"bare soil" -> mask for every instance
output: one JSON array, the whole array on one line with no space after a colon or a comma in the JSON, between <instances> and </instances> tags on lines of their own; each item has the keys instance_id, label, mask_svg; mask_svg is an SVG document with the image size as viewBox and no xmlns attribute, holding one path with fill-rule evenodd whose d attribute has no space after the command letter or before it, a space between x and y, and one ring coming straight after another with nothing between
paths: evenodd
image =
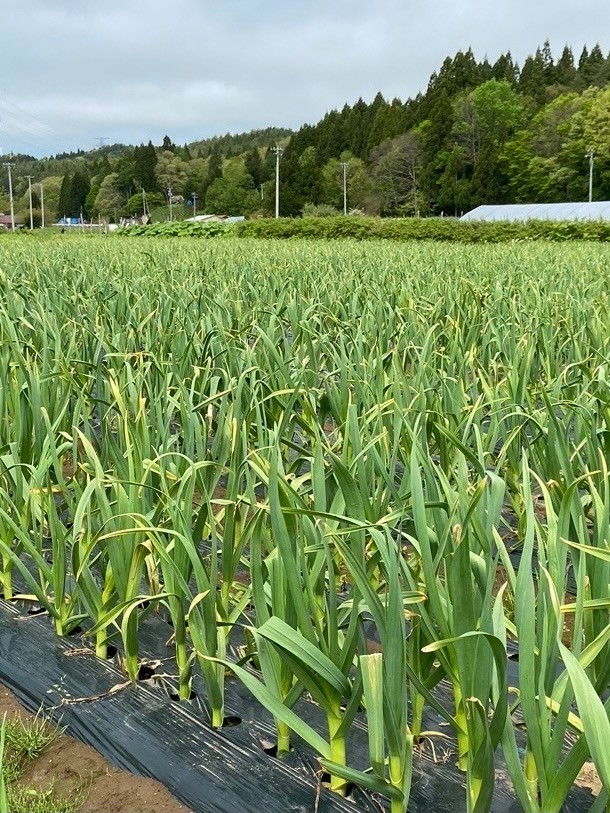
<instances>
[{"instance_id":1,"label":"bare soil","mask_svg":"<svg viewBox=\"0 0 610 813\"><path fill-rule=\"evenodd\" d=\"M592 792L593 796L597 797L602 791L603 787L599 776L592 762L586 762L580 772L576 780L575 784L580 787L587 788Z\"/></svg>"},{"instance_id":2,"label":"bare soil","mask_svg":"<svg viewBox=\"0 0 610 813\"><path fill-rule=\"evenodd\" d=\"M113 767L92 748L63 733L36 759L29 763L19 783L24 786L42 792L53 786L58 797L67 798L82 795L83 803L78 813L188 813L187 809L176 800L163 785L152 779L137 777ZM0 685L0 721L6 712L8 718L18 716L25 719L33 716L23 708L11 692Z\"/></svg>"}]
</instances>

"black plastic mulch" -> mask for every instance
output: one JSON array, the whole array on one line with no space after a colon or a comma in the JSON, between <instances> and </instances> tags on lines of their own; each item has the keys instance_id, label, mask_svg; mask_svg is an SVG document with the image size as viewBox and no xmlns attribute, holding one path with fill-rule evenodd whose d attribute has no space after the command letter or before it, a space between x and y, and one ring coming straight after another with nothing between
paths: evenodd
<instances>
[{"instance_id":1,"label":"black plastic mulch","mask_svg":"<svg viewBox=\"0 0 610 813\"><path fill-rule=\"evenodd\" d=\"M295 736L293 752L280 760L265 752L274 742L274 728L271 716L259 706L237 680L227 680L226 714L232 724L218 731L207 726L207 713L199 698L181 703L170 700L172 647L165 644L171 635L171 627L155 614L145 621L140 632L143 656L160 662L152 679L139 683L137 687L125 686L125 676L113 662L100 662L79 637L57 638L47 616L29 616L20 605L0 600L0 679L31 711L43 706L75 736L96 749L114 765L137 774L156 778L195 813L314 813L374 813L387 806L384 799L356 790L345 800L329 792L321 782L316 755ZM434 753L428 744L416 755L409 813L460 813L466 809L464 777L456 768L452 742L436 739ZM493 813L518 813L520 809L499 755ZM368 750L365 723L357 718L348 739L349 762L356 767L366 767ZM566 808L571 813L584 813L594 801L590 792L575 788ZM298 714L324 733L324 722L316 705L302 700ZM425 727L449 734L448 728L430 714ZM203 696L202 684L195 678L194 691ZM442 685L439 692L450 691Z\"/></svg>"}]
</instances>

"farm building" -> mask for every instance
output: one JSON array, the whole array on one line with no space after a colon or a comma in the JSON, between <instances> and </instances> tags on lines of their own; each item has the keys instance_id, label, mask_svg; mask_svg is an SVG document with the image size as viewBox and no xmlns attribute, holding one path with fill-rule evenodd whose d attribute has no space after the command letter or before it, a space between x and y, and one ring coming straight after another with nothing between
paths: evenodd
<instances>
[{"instance_id":1,"label":"farm building","mask_svg":"<svg viewBox=\"0 0 610 813\"><path fill-rule=\"evenodd\" d=\"M0 229L11 229L12 222L11 220L11 216L0 213ZM15 217L15 227L19 228L23 227L23 223L22 219Z\"/></svg>"},{"instance_id":2,"label":"farm building","mask_svg":"<svg viewBox=\"0 0 610 813\"><path fill-rule=\"evenodd\" d=\"M461 221L516 221L539 220L568 221L596 221L601 220L610 221L610 201L593 202L545 203L498 205L482 205L462 216Z\"/></svg>"}]
</instances>

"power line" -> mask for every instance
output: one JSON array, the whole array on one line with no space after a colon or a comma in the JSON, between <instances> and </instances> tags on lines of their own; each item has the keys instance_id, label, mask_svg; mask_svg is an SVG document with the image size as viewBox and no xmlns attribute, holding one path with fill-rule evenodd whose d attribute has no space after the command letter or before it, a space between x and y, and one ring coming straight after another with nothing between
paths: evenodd
<instances>
[{"instance_id":1,"label":"power line","mask_svg":"<svg viewBox=\"0 0 610 813\"><path fill-rule=\"evenodd\" d=\"M11 129L19 131L35 137L42 138L47 136L51 130L48 126L38 122L37 120L30 119L20 113L8 108L0 102L0 114L4 120L10 125Z\"/></svg>"},{"instance_id":2,"label":"power line","mask_svg":"<svg viewBox=\"0 0 610 813\"><path fill-rule=\"evenodd\" d=\"M10 135L17 135L20 141L25 141L39 146L41 141L47 137L51 131L50 127L38 119L7 100L0 97L0 120L6 133Z\"/></svg>"},{"instance_id":3,"label":"power line","mask_svg":"<svg viewBox=\"0 0 610 813\"><path fill-rule=\"evenodd\" d=\"M40 130L33 127L27 122L22 122L10 113L0 108L1 117L6 126L7 132L14 132L23 135L29 136L35 139L40 139L47 135Z\"/></svg>"},{"instance_id":4,"label":"power line","mask_svg":"<svg viewBox=\"0 0 610 813\"><path fill-rule=\"evenodd\" d=\"M12 141L15 137L20 140L39 147L43 139L42 134L28 128L19 126L15 127L10 116L7 116L5 111L0 108L0 127L6 135L10 136ZM9 155L13 157L14 150L10 150ZM2 155L2 146L0 143L0 155Z\"/></svg>"},{"instance_id":5,"label":"power line","mask_svg":"<svg viewBox=\"0 0 610 813\"><path fill-rule=\"evenodd\" d=\"M53 129L49 125L41 120L2 96L0 96L0 107L5 106L11 107L15 112L21 116L31 120L32 123L38 125L47 130Z\"/></svg>"}]
</instances>

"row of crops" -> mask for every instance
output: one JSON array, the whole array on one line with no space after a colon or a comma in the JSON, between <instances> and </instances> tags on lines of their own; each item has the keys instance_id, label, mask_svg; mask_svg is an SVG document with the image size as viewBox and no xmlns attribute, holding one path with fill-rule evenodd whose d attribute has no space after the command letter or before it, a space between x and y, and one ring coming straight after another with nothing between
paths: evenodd
<instances>
[{"instance_id":1,"label":"row of crops","mask_svg":"<svg viewBox=\"0 0 610 813\"><path fill-rule=\"evenodd\" d=\"M141 658L138 630L148 614L159 613L169 620L180 697L188 702L194 674L203 678L210 726L223 726L225 682L239 678L276 720L278 757L297 736L314 748L339 795L352 782L386 797L394 813L408 809L414 748L449 747L465 779L467 811L490 811L496 766L502 757L519 803L527 813L560 812L585 762L594 762L602 788L591 810L606 811L610 792L610 481L607 474L610 439L610 300L607 294L610 249L598 244L459 247L424 244L289 244L231 239L192 244L90 239L68 242L4 241L0 249L0 581L5 600L25 595L45 608L59 637L83 626L100 659L118 644L127 676L136 682ZM348 732L357 714L366 714L370 768L357 770L350 759ZM318 703L326 724L316 731L297 712L305 695ZM518 681L509 680L507 646L518 653ZM437 730L425 730L427 708L441 720Z\"/></svg>"}]
</instances>

